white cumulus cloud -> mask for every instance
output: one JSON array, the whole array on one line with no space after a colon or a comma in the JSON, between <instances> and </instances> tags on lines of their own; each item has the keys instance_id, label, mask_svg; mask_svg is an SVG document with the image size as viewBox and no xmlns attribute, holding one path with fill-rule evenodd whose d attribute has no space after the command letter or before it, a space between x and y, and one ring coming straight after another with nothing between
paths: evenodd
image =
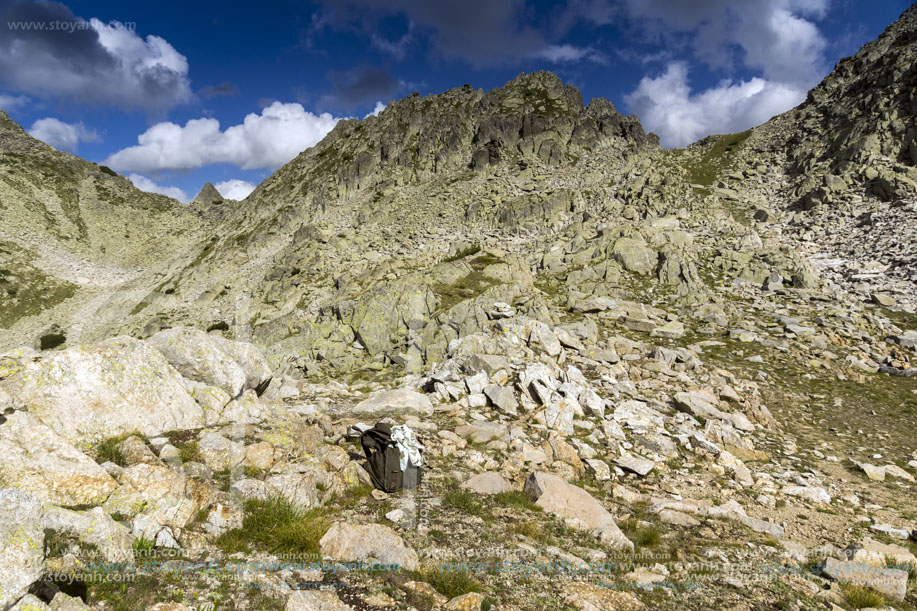
<instances>
[{"instance_id":1,"label":"white cumulus cloud","mask_svg":"<svg viewBox=\"0 0 917 611\"><path fill-rule=\"evenodd\" d=\"M4 34L0 41L0 86L31 95L87 103L109 105L129 110L140 109L159 112L192 99L187 59L162 37L151 35L143 38L135 33L132 24L78 18L63 4L56 2L31 2L24 0L7 0L0 4L0 23L13 24L41 22L58 24L59 28L53 31L34 28L4 28Z\"/></svg>"},{"instance_id":2,"label":"white cumulus cloud","mask_svg":"<svg viewBox=\"0 0 917 611\"><path fill-rule=\"evenodd\" d=\"M737 82L723 81L716 86L699 93L693 93L687 81L688 71L684 63L676 62L670 64L661 76L654 78L644 77L635 91L624 98L629 108L639 116L645 128L658 134L664 147L682 147L709 134L738 132L763 123L773 116L791 108L805 99L806 91L789 85L760 78Z\"/></svg>"},{"instance_id":3,"label":"white cumulus cloud","mask_svg":"<svg viewBox=\"0 0 917 611\"><path fill-rule=\"evenodd\" d=\"M238 179L232 179L225 181L216 183L214 186L225 199L241 200L246 197L255 189L256 185L250 182Z\"/></svg>"},{"instance_id":4,"label":"white cumulus cloud","mask_svg":"<svg viewBox=\"0 0 917 611\"><path fill-rule=\"evenodd\" d=\"M374 108L371 112L364 116L364 119L372 116L376 116L380 113L385 109L387 105L380 101L376 101Z\"/></svg>"},{"instance_id":5,"label":"white cumulus cloud","mask_svg":"<svg viewBox=\"0 0 917 611\"><path fill-rule=\"evenodd\" d=\"M189 203L191 199L183 189L174 186L162 185L156 183L147 177L136 173L132 173L127 176L134 186L143 191L165 195L173 198L185 204Z\"/></svg>"},{"instance_id":6,"label":"white cumulus cloud","mask_svg":"<svg viewBox=\"0 0 917 611\"><path fill-rule=\"evenodd\" d=\"M28 132L33 137L60 150L75 152L80 142L97 142L102 139L96 131L87 129L82 122L72 123L66 123L54 118L44 118L35 121Z\"/></svg>"},{"instance_id":7,"label":"white cumulus cloud","mask_svg":"<svg viewBox=\"0 0 917 611\"><path fill-rule=\"evenodd\" d=\"M327 113L317 115L307 111L299 103L283 103L276 101L262 110L261 114L252 113L246 116L241 124L232 126L222 131L218 120L211 118L192 119L182 126L169 122L155 124L138 137L138 145L123 149L110 155L104 163L117 170L149 173L171 170L188 170L219 163L234 164L243 169L264 168L274 170L289 161L302 151L316 144L332 129L339 119Z\"/></svg>"},{"instance_id":8,"label":"white cumulus cloud","mask_svg":"<svg viewBox=\"0 0 917 611\"><path fill-rule=\"evenodd\" d=\"M19 96L0 93L0 109L7 111L15 110L26 105L31 100L26 96Z\"/></svg>"},{"instance_id":9,"label":"white cumulus cloud","mask_svg":"<svg viewBox=\"0 0 917 611\"><path fill-rule=\"evenodd\" d=\"M573 63L585 60L591 61L595 63L604 64L608 63L607 56L601 52L590 47L579 47L568 44L562 44L558 45L547 45L532 57L543 59L553 63Z\"/></svg>"},{"instance_id":10,"label":"white cumulus cloud","mask_svg":"<svg viewBox=\"0 0 917 611\"><path fill-rule=\"evenodd\" d=\"M825 17L831 0L761 0L742 2L727 0L685 0L675 3L665 0L626 0L624 4L629 14L658 40L667 41L674 32L676 41L687 33L694 59L716 70L735 71L739 66L757 76L727 79L705 90L693 91L688 82L689 67L686 61L669 62L663 74L643 78L636 89L624 98L630 111L638 115L646 128L658 133L664 146L682 146L712 133L730 133L744 130L764 122L802 102L808 89L815 85L826 70L824 55L826 42L812 18Z\"/></svg>"}]
</instances>

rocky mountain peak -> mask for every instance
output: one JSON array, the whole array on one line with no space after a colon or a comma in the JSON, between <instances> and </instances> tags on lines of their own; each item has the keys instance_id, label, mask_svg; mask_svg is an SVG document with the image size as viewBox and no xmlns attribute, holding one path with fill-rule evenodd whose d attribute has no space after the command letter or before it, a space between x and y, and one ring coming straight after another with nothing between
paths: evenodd
<instances>
[{"instance_id":1,"label":"rocky mountain peak","mask_svg":"<svg viewBox=\"0 0 917 611\"><path fill-rule=\"evenodd\" d=\"M876 40L865 45L853 56L841 59L830 74L808 94L805 103L786 114L784 120L791 133L787 145L796 173L807 173L819 164L840 173L858 169L876 155L910 166L917 165L917 86L917 10L912 6Z\"/></svg>"},{"instance_id":2,"label":"rocky mountain peak","mask_svg":"<svg viewBox=\"0 0 917 611\"><path fill-rule=\"evenodd\" d=\"M206 182L203 186L201 190L192 202L192 205L208 206L222 202L224 198L211 182Z\"/></svg>"},{"instance_id":3,"label":"rocky mountain peak","mask_svg":"<svg viewBox=\"0 0 917 611\"><path fill-rule=\"evenodd\" d=\"M357 190L387 185L417 183L439 176L491 171L533 158L554 168L574 162L599 146L610 145L624 154L658 146L658 137L645 133L637 117L620 115L610 101L597 99L584 108L581 92L548 71L520 75L504 86L486 93L466 85L438 94L421 97L415 93L390 104L380 115L365 119L341 121L323 141L303 153L262 184L252 199L282 201L326 201Z\"/></svg>"}]
</instances>

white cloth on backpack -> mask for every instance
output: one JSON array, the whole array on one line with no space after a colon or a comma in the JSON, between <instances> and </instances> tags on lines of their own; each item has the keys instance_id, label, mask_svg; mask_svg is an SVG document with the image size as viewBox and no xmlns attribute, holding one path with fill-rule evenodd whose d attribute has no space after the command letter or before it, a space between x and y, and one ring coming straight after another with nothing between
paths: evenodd
<instances>
[{"instance_id":1,"label":"white cloth on backpack","mask_svg":"<svg viewBox=\"0 0 917 611\"><path fill-rule=\"evenodd\" d=\"M422 453L424 448L416 438L412 429L406 425L397 425L391 427L391 441L396 444L400 452L400 468L403 472L407 467L409 458L414 467L420 467L423 462Z\"/></svg>"}]
</instances>

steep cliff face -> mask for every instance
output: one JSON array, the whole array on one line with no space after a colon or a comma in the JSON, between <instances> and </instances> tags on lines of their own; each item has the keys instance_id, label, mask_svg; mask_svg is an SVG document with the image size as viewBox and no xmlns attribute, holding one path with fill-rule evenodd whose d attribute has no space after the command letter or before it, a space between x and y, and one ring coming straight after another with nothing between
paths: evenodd
<instances>
[{"instance_id":1,"label":"steep cliff face","mask_svg":"<svg viewBox=\"0 0 917 611\"><path fill-rule=\"evenodd\" d=\"M831 201L841 182L860 185L882 200L892 201L914 191L917 178L917 19L917 7L911 7L876 40L867 44L853 56L842 59L822 82L810 91L806 101L798 107L754 130L762 149L779 153L788 173L794 180L794 193L802 207L809 208Z\"/></svg>"},{"instance_id":2,"label":"steep cliff face","mask_svg":"<svg viewBox=\"0 0 917 611\"><path fill-rule=\"evenodd\" d=\"M832 169L866 160L869 154L877 154L910 166L917 165L917 50L917 6L912 6L876 40L866 45L855 55L840 60L834 69L820 84L810 91L806 102L792 112L797 121L796 132L786 143L796 171L805 172L816 163L823 163Z\"/></svg>"}]
</instances>

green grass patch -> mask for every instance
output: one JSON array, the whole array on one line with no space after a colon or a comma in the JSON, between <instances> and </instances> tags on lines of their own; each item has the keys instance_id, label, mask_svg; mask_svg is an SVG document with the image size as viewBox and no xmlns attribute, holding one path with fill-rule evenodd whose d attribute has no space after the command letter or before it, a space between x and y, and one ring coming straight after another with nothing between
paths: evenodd
<instances>
[{"instance_id":1,"label":"green grass patch","mask_svg":"<svg viewBox=\"0 0 917 611\"><path fill-rule=\"evenodd\" d=\"M446 491L443 496L443 503L466 514L473 515L483 518L490 518L490 513L481 499L476 495L470 492L459 489Z\"/></svg>"},{"instance_id":2,"label":"green grass patch","mask_svg":"<svg viewBox=\"0 0 917 611\"><path fill-rule=\"evenodd\" d=\"M505 492L493 495L492 499L497 505L519 509L529 510L535 512L542 512L541 507L537 506L524 492L518 491Z\"/></svg>"},{"instance_id":3,"label":"green grass patch","mask_svg":"<svg viewBox=\"0 0 917 611\"><path fill-rule=\"evenodd\" d=\"M752 134L752 129L740 133L717 136L715 142L704 150L698 158L685 162L684 167L687 172L689 182L701 186L695 190L701 195L707 195L711 192L706 188L711 186L725 168L731 164L733 154L748 138Z\"/></svg>"},{"instance_id":4,"label":"green grass patch","mask_svg":"<svg viewBox=\"0 0 917 611\"><path fill-rule=\"evenodd\" d=\"M450 599L471 592L481 592L483 588L479 582L475 579L470 571L458 567L460 563L456 562L454 566L448 563L442 563L424 567L420 572L420 579L430 584L436 591Z\"/></svg>"},{"instance_id":5,"label":"green grass patch","mask_svg":"<svg viewBox=\"0 0 917 611\"><path fill-rule=\"evenodd\" d=\"M217 539L216 544L228 554L251 551L256 547L272 553L319 553L319 541L330 526L327 508L306 509L282 497L276 497L268 500L249 499L245 502L243 524L241 528L228 531Z\"/></svg>"},{"instance_id":6,"label":"green grass patch","mask_svg":"<svg viewBox=\"0 0 917 611\"><path fill-rule=\"evenodd\" d=\"M147 552L153 550L155 546L155 542L142 536L135 539L132 545L133 552Z\"/></svg>"},{"instance_id":7,"label":"green grass patch","mask_svg":"<svg viewBox=\"0 0 917 611\"><path fill-rule=\"evenodd\" d=\"M887 602L884 596L878 592L867 587L848 584L841 584L841 589L847 602L855 609L881 607L885 606Z\"/></svg>"},{"instance_id":8,"label":"green grass patch","mask_svg":"<svg viewBox=\"0 0 917 611\"><path fill-rule=\"evenodd\" d=\"M360 504L363 499L370 496L373 490L373 486L368 484L358 484L347 489L340 495L335 495L331 501L344 508L353 508Z\"/></svg>"},{"instance_id":9,"label":"green grass patch","mask_svg":"<svg viewBox=\"0 0 917 611\"><path fill-rule=\"evenodd\" d=\"M622 521L619 526L624 533L634 544L636 548L654 547L660 543L662 535L660 529L654 525L648 525L637 519L632 518L627 520Z\"/></svg>"},{"instance_id":10,"label":"green grass patch","mask_svg":"<svg viewBox=\"0 0 917 611\"><path fill-rule=\"evenodd\" d=\"M473 245L466 248L462 249L458 251L454 254L447 257L442 262L453 262L476 254L481 251L481 247L478 245Z\"/></svg>"}]
</instances>

